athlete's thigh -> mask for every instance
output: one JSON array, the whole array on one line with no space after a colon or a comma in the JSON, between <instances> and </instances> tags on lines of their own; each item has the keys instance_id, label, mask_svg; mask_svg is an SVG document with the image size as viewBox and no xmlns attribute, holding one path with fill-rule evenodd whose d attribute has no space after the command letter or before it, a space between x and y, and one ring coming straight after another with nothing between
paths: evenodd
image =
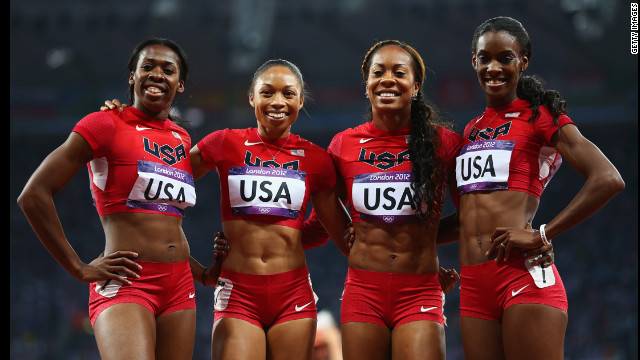
<instances>
[{"instance_id":1,"label":"athlete's thigh","mask_svg":"<svg viewBox=\"0 0 640 360\"><path fill-rule=\"evenodd\" d=\"M296 360L311 359L314 345L317 320L312 318L306 318L288 321L274 325L266 332L267 342L267 359L274 360Z\"/></svg>"},{"instance_id":2,"label":"athlete's thigh","mask_svg":"<svg viewBox=\"0 0 640 360\"><path fill-rule=\"evenodd\" d=\"M461 316L461 331L463 347L466 360L504 360L504 354L502 336L502 324L498 322L467 316Z\"/></svg>"},{"instance_id":3,"label":"athlete's thigh","mask_svg":"<svg viewBox=\"0 0 640 360\"><path fill-rule=\"evenodd\" d=\"M156 359L159 360L168 359L166 360L180 359L191 360L193 356L193 349L195 337L196 321L196 309L186 309L161 315L156 318L157 325L156 329L157 333L156 352Z\"/></svg>"},{"instance_id":4,"label":"athlete's thigh","mask_svg":"<svg viewBox=\"0 0 640 360\"><path fill-rule=\"evenodd\" d=\"M106 360L112 359L117 360L128 358L142 360L155 358L156 328L155 316L148 309L141 305L133 303L120 303L109 307L100 313L95 322L93 328L101 359Z\"/></svg>"},{"instance_id":5,"label":"athlete's thigh","mask_svg":"<svg viewBox=\"0 0 640 360\"><path fill-rule=\"evenodd\" d=\"M341 325L342 333L342 342L343 356L344 360L385 360L389 358L391 353L391 331L385 326L367 323L355 322L348 322Z\"/></svg>"},{"instance_id":6,"label":"athlete's thigh","mask_svg":"<svg viewBox=\"0 0 640 360\"><path fill-rule=\"evenodd\" d=\"M444 326L434 321L422 320L407 323L397 327L392 332L392 359L397 360L409 360L413 359L432 360L446 360L446 354L445 335Z\"/></svg>"},{"instance_id":7,"label":"athlete's thigh","mask_svg":"<svg viewBox=\"0 0 640 360\"><path fill-rule=\"evenodd\" d=\"M228 360L232 359L255 360L264 360L266 357L266 339L264 331L259 327L246 321L229 317L225 317L214 322L212 330L212 339L211 348L213 360Z\"/></svg>"},{"instance_id":8,"label":"athlete's thigh","mask_svg":"<svg viewBox=\"0 0 640 360\"><path fill-rule=\"evenodd\" d=\"M531 359L563 359L564 340L568 319L567 313L557 308L540 304L519 304L508 307L505 311L503 317L503 335L506 358L522 360ZM522 348L528 351L522 352Z\"/></svg>"}]
</instances>

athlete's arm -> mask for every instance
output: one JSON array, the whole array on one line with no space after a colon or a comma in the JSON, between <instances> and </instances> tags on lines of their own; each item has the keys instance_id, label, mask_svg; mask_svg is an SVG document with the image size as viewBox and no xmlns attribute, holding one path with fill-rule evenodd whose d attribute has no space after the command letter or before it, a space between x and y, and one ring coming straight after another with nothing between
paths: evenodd
<instances>
[{"instance_id":1,"label":"athlete's arm","mask_svg":"<svg viewBox=\"0 0 640 360\"><path fill-rule=\"evenodd\" d=\"M572 124L568 124L555 132L551 139L551 145L555 147L563 158L567 162L577 171L586 178L584 185L568 206L550 221L546 225L545 231L547 239L551 239L587 219L605 205L611 198L624 189L625 185L623 180L615 167L601 151L581 134L576 126ZM543 243L539 232L525 229L497 228L492 237L492 250L502 242L506 240L515 246L527 248L538 247ZM541 222L545 222L544 218Z\"/></svg>"},{"instance_id":2,"label":"athlete's arm","mask_svg":"<svg viewBox=\"0 0 640 360\"><path fill-rule=\"evenodd\" d=\"M196 259L191 256L189 258L189 263L191 270L192 276L194 280L206 286L216 286L221 270L222 260L216 260L213 266L205 267L199 263Z\"/></svg>"},{"instance_id":3,"label":"athlete's arm","mask_svg":"<svg viewBox=\"0 0 640 360\"><path fill-rule=\"evenodd\" d=\"M190 156L192 168L193 176L195 180L199 179L207 173L209 169L205 162L201 152L197 145L196 145L191 148L190 152Z\"/></svg>"},{"instance_id":4,"label":"athlete's arm","mask_svg":"<svg viewBox=\"0 0 640 360\"><path fill-rule=\"evenodd\" d=\"M436 241L436 245L441 245L456 242L459 240L459 214L457 210L455 212L440 219Z\"/></svg>"},{"instance_id":5,"label":"athlete's arm","mask_svg":"<svg viewBox=\"0 0 640 360\"><path fill-rule=\"evenodd\" d=\"M34 231L44 246L64 269L75 278L84 282L91 282L108 279L112 279L125 284L131 284L128 280L112 272L123 272L128 277L138 277L135 271L139 269L138 265L130 259L138 255L129 251L119 251L113 254L102 255L96 259L89 265L82 262L66 238L53 201L53 197L68 184L75 175L92 159L93 151L88 142L78 133L72 132L66 141L46 157L29 179L18 199L18 204L24 213Z\"/></svg>"},{"instance_id":6,"label":"athlete's arm","mask_svg":"<svg viewBox=\"0 0 640 360\"><path fill-rule=\"evenodd\" d=\"M455 269L446 269L440 266L438 273L439 281L441 285L442 291L446 294L454 288L456 283L460 280L460 276Z\"/></svg>"},{"instance_id":7,"label":"athlete's arm","mask_svg":"<svg viewBox=\"0 0 640 360\"><path fill-rule=\"evenodd\" d=\"M329 235L320 221L314 208L311 212L309 218L304 221L302 225L301 234L302 232L301 239L303 249L306 250L317 247L325 245L328 241L330 237Z\"/></svg>"},{"instance_id":8,"label":"athlete's arm","mask_svg":"<svg viewBox=\"0 0 640 360\"><path fill-rule=\"evenodd\" d=\"M348 213L340 201L335 190L336 186L312 195L312 202L318 218L321 223L342 253L347 257L349 253L349 248L347 243L343 240L344 232L348 227L350 223L350 218Z\"/></svg>"},{"instance_id":9,"label":"athlete's arm","mask_svg":"<svg viewBox=\"0 0 640 360\"><path fill-rule=\"evenodd\" d=\"M303 249L307 250L313 248L326 244L330 237L319 219L315 209L312 209L311 213L308 219L304 221L301 229L302 233L301 240ZM346 191L346 187L342 178L338 175L336 186L337 194L343 205L344 211L349 212L346 209L347 200ZM355 240L355 232L350 221L343 233L342 239L348 245L349 249Z\"/></svg>"},{"instance_id":10,"label":"athlete's arm","mask_svg":"<svg viewBox=\"0 0 640 360\"><path fill-rule=\"evenodd\" d=\"M551 221L546 226L546 234L549 240L590 217L606 204L614 196L625 188L625 184L618 171L605 155L591 142L583 136L575 125L571 124L564 126L553 135L551 139L552 144L558 151L566 162L570 164L573 168L586 178L586 183L566 208L562 211Z\"/></svg>"},{"instance_id":11,"label":"athlete's arm","mask_svg":"<svg viewBox=\"0 0 640 360\"><path fill-rule=\"evenodd\" d=\"M440 219L436 241L436 245L441 245L459 241L459 235L460 229L458 207L459 209L459 197L455 176L453 172L451 172L448 182L448 190L452 200L456 208L455 212Z\"/></svg>"}]
</instances>

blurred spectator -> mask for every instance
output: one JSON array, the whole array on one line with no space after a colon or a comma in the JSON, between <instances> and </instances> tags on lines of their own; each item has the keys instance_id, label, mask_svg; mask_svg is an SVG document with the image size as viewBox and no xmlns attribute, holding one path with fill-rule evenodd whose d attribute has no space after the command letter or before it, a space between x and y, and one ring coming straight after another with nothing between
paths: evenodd
<instances>
[{"instance_id":1,"label":"blurred spectator","mask_svg":"<svg viewBox=\"0 0 640 360\"><path fill-rule=\"evenodd\" d=\"M316 337L314 347L313 360L342 360L341 339L340 329L337 327L336 322L329 310L319 310L317 316L317 326Z\"/></svg>"}]
</instances>

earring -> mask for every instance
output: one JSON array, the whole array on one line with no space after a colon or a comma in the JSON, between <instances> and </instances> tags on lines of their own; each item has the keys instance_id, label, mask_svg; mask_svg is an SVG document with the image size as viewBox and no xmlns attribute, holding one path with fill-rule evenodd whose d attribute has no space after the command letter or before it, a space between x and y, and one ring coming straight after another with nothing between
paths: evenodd
<instances>
[{"instance_id":1,"label":"earring","mask_svg":"<svg viewBox=\"0 0 640 360\"><path fill-rule=\"evenodd\" d=\"M365 97L368 98L369 98L368 92L365 92Z\"/></svg>"},{"instance_id":2,"label":"earring","mask_svg":"<svg viewBox=\"0 0 640 360\"><path fill-rule=\"evenodd\" d=\"M416 93L414 93L411 98L412 101L416 101L418 98L418 94Z\"/></svg>"}]
</instances>

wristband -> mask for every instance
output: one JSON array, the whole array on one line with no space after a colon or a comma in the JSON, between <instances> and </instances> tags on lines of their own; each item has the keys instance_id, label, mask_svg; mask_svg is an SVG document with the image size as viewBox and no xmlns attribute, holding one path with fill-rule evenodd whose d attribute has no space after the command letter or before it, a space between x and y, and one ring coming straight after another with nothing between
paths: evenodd
<instances>
[{"instance_id":1,"label":"wristband","mask_svg":"<svg viewBox=\"0 0 640 360\"><path fill-rule=\"evenodd\" d=\"M544 245L551 245L551 241L548 239L547 239L545 231L546 224L542 224L539 229L539 234L540 232L541 239Z\"/></svg>"}]
</instances>

